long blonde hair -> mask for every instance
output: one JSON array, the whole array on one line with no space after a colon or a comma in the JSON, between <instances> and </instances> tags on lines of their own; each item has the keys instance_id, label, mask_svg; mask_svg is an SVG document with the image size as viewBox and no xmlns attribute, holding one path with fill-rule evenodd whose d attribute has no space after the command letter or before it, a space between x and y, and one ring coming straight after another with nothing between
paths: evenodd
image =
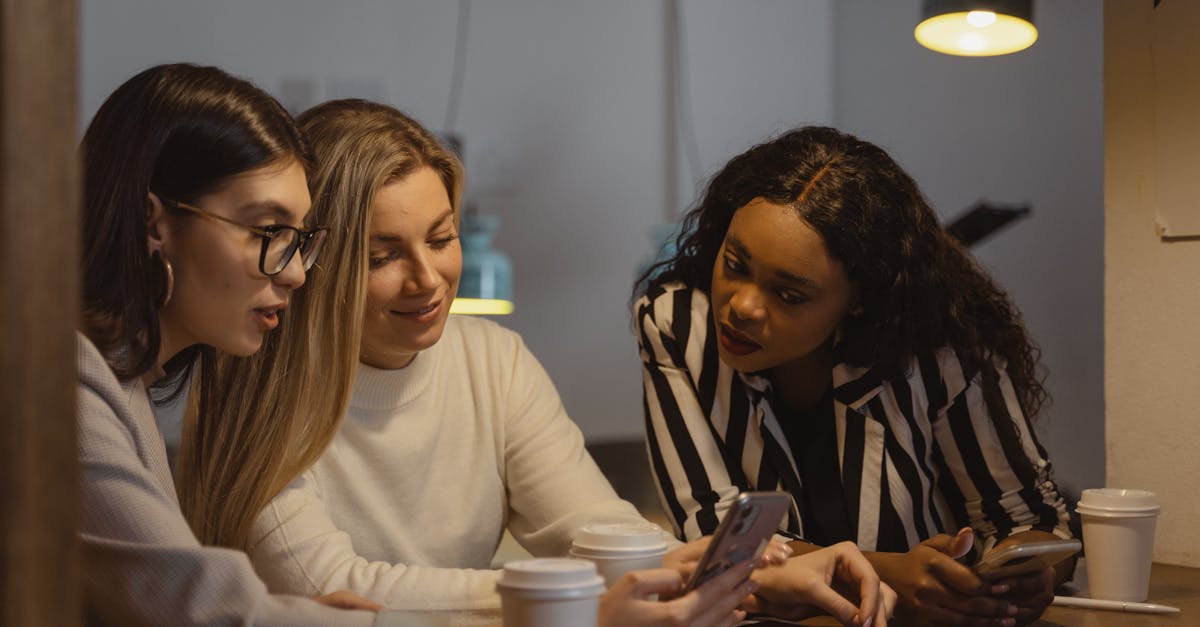
<instances>
[{"instance_id":1,"label":"long blonde hair","mask_svg":"<svg viewBox=\"0 0 1200 627\"><path fill-rule=\"evenodd\" d=\"M308 179L313 201L309 222L331 228L323 253L303 288L297 291L279 329L253 357L219 356L212 371L198 375L185 419L176 479L183 511L201 542L245 550L256 540L249 535L252 522L274 496L318 459L335 434L348 404L359 356L366 286L370 206L377 190L428 165L445 183L457 223L464 179L461 163L425 128L394 108L358 99L328 101L302 114L296 121L308 140L317 164Z\"/></svg>"}]
</instances>

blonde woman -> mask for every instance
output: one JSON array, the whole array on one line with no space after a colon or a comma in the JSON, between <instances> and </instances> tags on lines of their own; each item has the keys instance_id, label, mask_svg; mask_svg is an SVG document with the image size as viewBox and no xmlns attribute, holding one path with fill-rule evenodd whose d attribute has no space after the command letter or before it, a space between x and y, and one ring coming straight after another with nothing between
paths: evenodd
<instances>
[{"instance_id":1,"label":"blonde woman","mask_svg":"<svg viewBox=\"0 0 1200 627\"><path fill-rule=\"evenodd\" d=\"M342 308L324 329L341 329L358 361L352 394L340 432L322 458L271 503L255 525L250 554L257 570L274 590L310 595L344 587L393 608L468 612L462 620L493 620L499 603L490 561L506 528L534 555L565 555L577 527L592 521L643 520L630 504L618 498L586 452L581 434L567 415L549 378L518 335L487 320L448 316L463 264L457 231L463 176L461 165L420 125L391 107L355 100L329 102L301 115L299 123L312 144L318 164L311 180L316 219L331 226L331 246L340 252L338 280L310 286L311 292ZM647 595L677 591L681 574L672 570L643 573L619 585L604 599L604 624L648 625L668 615L692 625L727 625L745 617L736 607L754 588L747 569L669 603L647 603ZM838 566L850 581L862 583L864 616L874 617L879 582L856 549L841 547L812 557L811 589L830 592L825 574ZM667 555L666 564L678 567L697 557L697 545L686 545ZM839 597L822 602L850 623L859 609ZM345 365L343 359L331 359L330 373Z\"/></svg>"}]
</instances>

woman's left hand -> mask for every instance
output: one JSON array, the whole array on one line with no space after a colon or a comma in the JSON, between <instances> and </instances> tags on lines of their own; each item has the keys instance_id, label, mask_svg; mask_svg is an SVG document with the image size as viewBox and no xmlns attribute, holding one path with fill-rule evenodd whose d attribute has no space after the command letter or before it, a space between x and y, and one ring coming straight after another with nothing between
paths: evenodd
<instances>
[{"instance_id":1,"label":"woman's left hand","mask_svg":"<svg viewBox=\"0 0 1200 627\"><path fill-rule=\"evenodd\" d=\"M1057 566L1031 574L998 579L990 583L990 596L1008 601L1018 608L1015 617L1017 626L1030 624L1038 619L1053 600L1055 587L1061 583L1069 579L1074 572L1074 560L1065 560ZM1054 540L1059 539L1050 533L1032 530L1014 534L996 544L988 553L1010 546L1031 542Z\"/></svg>"},{"instance_id":2,"label":"woman's left hand","mask_svg":"<svg viewBox=\"0 0 1200 627\"><path fill-rule=\"evenodd\" d=\"M746 617L745 612L738 609L739 604L759 587L757 583L747 580L754 566L748 562L734 566L688 593L668 601L653 600L654 595L664 598L680 591L684 581L679 572L669 569L645 570L626 573L600 598L597 627L733 627Z\"/></svg>"},{"instance_id":3,"label":"woman's left hand","mask_svg":"<svg viewBox=\"0 0 1200 627\"><path fill-rule=\"evenodd\" d=\"M991 583L992 596L1008 601L1019 608L1015 617L1017 626L1030 624L1037 620L1053 600L1055 584L1055 571L1052 567L1039 572L997 580Z\"/></svg>"},{"instance_id":4,"label":"woman's left hand","mask_svg":"<svg viewBox=\"0 0 1200 627\"><path fill-rule=\"evenodd\" d=\"M689 579L711 541L711 536L706 536L698 540L682 545L664 555L662 568L677 570L685 582ZM792 554L792 550L788 545L772 539L764 551L756 566L758 568L784 564Z\"/></svg>"},{"instance_id":5,"label":"woman's left hand","mask_svg":"<svg viewBox=\"0 0 1200 627\"><path fill-rule=\"evenodd\" d=\"M780 618L796 620L827 612L845 625L860 626L864 625L885 626L895 607L897 594L881 581L871 565L853 543L844 542L791 558L784 565L760 570L752 577L762 585L755 597L746 607L749 611L765 613Z\"/></svg>"}]
</instances>

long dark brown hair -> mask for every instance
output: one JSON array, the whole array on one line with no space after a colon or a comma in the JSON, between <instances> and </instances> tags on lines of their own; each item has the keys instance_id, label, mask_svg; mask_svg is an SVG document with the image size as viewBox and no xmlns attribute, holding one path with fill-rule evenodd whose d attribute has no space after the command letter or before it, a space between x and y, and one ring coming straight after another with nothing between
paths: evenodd
<instances>
[{"instance_id":1,"label":"long dark brown hair","mask_svg":"<svg viewBox=\"0 0 1200 627\"><path fill-rule=\"evenodd\" d=\"M85 178L83 265L83 332L108 359L120 379L143 375L155 365L161 339L158 312L165 284L161 262L148 255L146 225L151 191L181 202L194 202L236 174L291 158L310 164L308 149L287 112L270 96L247 81L233 77L218 68L173 63L146 69L119 86L99 109L86 130L82 144ZM189 369L201 349L192 347L172 361L180 369Z\"/></svg>"},{"instance_id":2,"label":"long dark brown hair","mask_svg":"<svg viewBox=\"0 0 1200 627\"><path fill-rule=\"evenodd\" d=\"M174 63L150 68L127 80L103 103L84 136L85 187L83 275L84 295L82 331L103 353L120 379L136 378L154 368L160 348L159 310L165 284L161 262L148 254L147 225L150 192L188 203L220 188L230 177L258 168L295 161L311 171L311 152L292 119L276 100L252 84L213 67ZM249 358L217 355L211 347L199 345L186 348L165 364L166 375L155 385L174 397L190 381L191 391L177 463L177 485L182 511L201 542L244 549L248 527L265 504L313 459L332 437L333 427L310 424L310 399L296 390L314 390L319 377L311 360L288 364L272 358L269 376L287 382L289 393L282 400L257 393L265 378L229 377L248 368ZM299 297L283 319L307 320L305 300ZM278 333L269 335L259 353L277 354L281 340ZM296 447L294 443L312 440L312 446Z\"/></svg>"},{"instance_id":3,"label":"long dark brown hair","mask_svg":"<svg viewBox=\"0 0 1200 627\"><path fill-rule=\"evenodd\" d=\"M994 383L996 363L1003 363L1027 416L1035 416L1049 399L1038 371L1039 352L1008 297L957 241L947 234L911 177L882 148L829 127L803 127L783 134L734 158L711 180L699 205L685 216L675 256L651 267L637 282L649 291L676 280L709 293L714 263L735 212L756 197L794 208L798 216L820 234L831 256L841 262L851 282L857 286L862 313L843 319L837 357L843 362L875 369L885 378L905 377L914 357L948 346L956 352L968 379L978 373Z\"/></svg>"}]
</instances>

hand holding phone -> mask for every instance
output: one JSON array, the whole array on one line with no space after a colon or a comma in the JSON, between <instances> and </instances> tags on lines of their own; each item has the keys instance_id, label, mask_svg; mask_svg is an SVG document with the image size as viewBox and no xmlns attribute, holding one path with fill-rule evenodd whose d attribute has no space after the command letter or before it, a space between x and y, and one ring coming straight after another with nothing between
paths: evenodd
<instances>
[{"instance_id":1,"label":"hand holding phone","mask_svg":"<svg viewBox=\"0 0 1200 627\"><path fill-rule=\"evenodd\" d=\"M743 492L738 495L720 523L711 541L684 589L685 594L737 564L760 557L778 528L790 505L790 496L782 492Z\"/></svg>"},{"instance_id":2,"label":"hand holding phone","mask_svg":"<svg viewBox=\"0 0 1200 627\"><path fill-rule=\"evenodd\" d=\"M1048 569L1069 558L1081 550L1083 545L1077 540L1050 540L1012 545L988 553L974 565L973 570L982 579L992 581L1009 577L1030 574Z\"/></svg>"}]
</instances>

